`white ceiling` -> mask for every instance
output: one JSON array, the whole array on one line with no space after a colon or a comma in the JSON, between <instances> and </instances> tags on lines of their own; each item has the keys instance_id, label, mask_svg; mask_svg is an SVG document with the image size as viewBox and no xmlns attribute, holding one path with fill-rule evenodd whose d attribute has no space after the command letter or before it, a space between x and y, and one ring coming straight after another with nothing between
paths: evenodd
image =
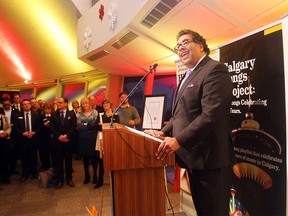
<instances>
[{"instance_id":1,"label":"white ceiling","mask_svg":"<svg viewBox=\"0 0 288 216\"><path fill-rule=\"evenodd\" d=\"M206 38L209 47L213 48L253 31L277 21L288 12L288 0L248 0L239 1L223 0L182 0L166 14L152 27L148 28L141 24L141 21L155 8L172 3L177 0L148 0L138 14L126 28L102 46L93 50L89 50L86 55L80 58L94 68L92 73L102 75L108 73L130 76L141 76L149 69L150 65L157 63L157 74L170 74L175 73L175 52L172 50L176 42L176 35L178 31L185 28L189 28L198 32ZM55 77L66 76L70 73L62 73L57 70L49 70L49 64L55 64L44 59L37 58L41 63L47 65L47 72L43 67L37 76L38 80L44 80ZM111 45L129 31L136 33L138 37L118 50ZM6 74L11 73L11 68L6 68L2 66L0 73L0 88L2 83L12 83L16 80ZM108 55L93 61L87 60L91 55L104 50L108 51ZM121 4L121 0L113 0L117 3L117 7L126 7L129 14L129 5ZM74 0L74 2L84 17L87 12L87 6L86 11ZM99 8L100 3L107 6L108 1L100 0L93 6ZM70 4L71 2L67 0L60 0L67 3L63 4L59 4L60 10L65 10L65 4ZM37 53L41 53L43 47L39 46ZM5 66L6 63L0 59L0 64ZM104 16L107 16L108 8L106 8ZM73 24L74 26L76 35L77 25ZM33 34L33 29L26 29L29 31ZM134 1L144 1L142 0L131 0L131 4ZM96 19L100 14L95 14ZM28 39L26 43L32 43ZM39 40L41 40L41 35L39 34ZM73 71L74 76L77 71ZM60 58L59 61L65 61ZM83 73L82 70L77 73ZM75 12L72 16L76 16Z\"/></svg>"}]
</instances>

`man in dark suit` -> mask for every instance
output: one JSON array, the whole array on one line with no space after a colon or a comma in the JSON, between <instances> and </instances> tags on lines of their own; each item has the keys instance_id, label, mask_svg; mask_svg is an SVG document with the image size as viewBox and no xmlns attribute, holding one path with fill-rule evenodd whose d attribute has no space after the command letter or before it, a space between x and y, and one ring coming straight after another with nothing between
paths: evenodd
<instances>
[{"instance_id":1,"label":"man in dark suit","mask_svg":"<svg viewBox=\"0 0 288 216\"><path fill-rule=\"evenodd\" d=\"M20 94L18 93L14 93L13 96L13 103L12 108L15 109L17 109L20 113L22 110L21 103Z\"/></svg>"},{"instance_id":2,"label":"man in dark suit","mask_svg":"<svg viewBox=\"0 0 288 216\"><path fill-rule=\"evenodd\" d=\"M76 130L76 116L74 111L68 111L68 99L64 97L60 97L57 101L57 111L53 112L51 116L50 123L50 129L53 135L52 147L54 151L55 157L55 162L56 176L58 183L54 189L59 189L63 186L64 178L64 169L63 162L65 159L65 174L67 185L72 186L70 187L75 187L75 184L72 178L72 162L73 146L71 140Z\"/></svg>"},{"instance_id":3,"label":"man in dark suit","mask_svg":"<svg viewBox=\"0 0 288 216\"><path fill-rule=\"evenodd\" d=\"M15 174L17 173L16 168L16 163L18 158L19 160L20 156L20 150L19 139L18 141L12 128L12 131L10 135L9 143L10 143L9 147L10 147L9 161L10 167L9 166L10 172L11 174ZM6 97L2 98L2 103L3 107L0 107L0 113L1 113L5 114L8 118L9 122L13 125L16 118L19 114L19 110L13 107L12 107L10 98L9 97Z\"/></svg>"},{"instance_id":4,"label":"man in dark suit","mask_svg":"<svg viewBox=\"0 0 288 216\"><path fill-rule=\"evenodd\" d=\"M21 103L22 107L22 111L16 118L14 122L13 129L15 134L18 138L21 151L22 164L23 170L21 182L26 181L30 173L34 179L38 178L37 165L37 140L36 136L39 130L39 116L35 113L31 112L31 105L28 99L24 99Z\"/></svg>"},{"instance_id":5,"label":"man in dark suit","mask_svg":"<svg viewBox=\"0 0 288 216\"><path fill-rule=\"evenodd\" d=\"M174 48L183 64L188 68L188 70L178 86L174 99L172 110L172 117L168 123L161 131L148 130L147 133L163 139L163 140L155 154L158 159L164 160L175 152L177 163L188 171L191 191L196 210L198 215L229 215L229 192L232 185L232 166L234 159L234 155L232 141L229 128L229 109L231 104L232 94L232 83L227 69L224 64L213 60L208 56L210 51L204 38L196 32L189 30L181 30L177 36L177 44Z\"/></svg>"},{"instance_id":6,"label":"man in dark suit","mask_svg":"<svg viewBox=\"0 0 288 216\"><path fill-rule=\"evenodd\" d=\"M0 111L0 182L6 184L10 184L10 178L9 165L10 145L10 144L11 125L7 115L5 115L4 111L1 106ZM2 98L2 102L3 101L7 99L10 100L10 98L6 97Z\"/></svg>"}]
</instances>

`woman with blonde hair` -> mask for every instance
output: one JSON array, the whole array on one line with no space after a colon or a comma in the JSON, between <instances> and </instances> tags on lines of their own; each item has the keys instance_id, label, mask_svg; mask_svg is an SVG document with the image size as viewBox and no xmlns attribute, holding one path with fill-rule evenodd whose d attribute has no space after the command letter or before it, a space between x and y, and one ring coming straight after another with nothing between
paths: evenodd
<instances>
[{"instance_id":1,"label":"woman with blonde hair","mask_svg":"<svg viewBox=\"0 0 288 216\"><path fill-rule=\"evenodd\" d=\"M88 184L90 181L89 165L91 162L93 169L93 184L97 184L97 178L96 176L97 170L96 155L95 146L97 135L97 120L98 114L97 110L93 109L92 108L89 99L85 97L81 99L80 104L80 109L78 113L77 114L77 128L79 133L78 146L79 150L79 154L83 159L83 163L85 174L84 184Z\"/></svg>"}]
</instances>

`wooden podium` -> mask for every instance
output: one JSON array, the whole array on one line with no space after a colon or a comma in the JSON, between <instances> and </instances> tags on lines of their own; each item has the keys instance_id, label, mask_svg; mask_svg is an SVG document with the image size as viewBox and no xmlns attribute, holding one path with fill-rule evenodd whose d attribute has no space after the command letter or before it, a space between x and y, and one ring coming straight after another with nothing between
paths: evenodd
<instances>
[{"instance_id":1,"label":"wooden podium","mask_svg":"<svg viewBox=\"0 0 288 216\"><path fill-rule=\"evenodd\" d=\"M174 156L167 161L160 161L155 158L155 153L160 143L159 140L147 134L124 126L116 123L114 123L114 128L109 128L107 124L103 125L104 161L104 167L105 171L111 171L112 200L113 214L117 216L132 215L130 216L150 215L165 215L165 189L164 166L167 165L174 165Z\"/></svg>"}]
</instances>

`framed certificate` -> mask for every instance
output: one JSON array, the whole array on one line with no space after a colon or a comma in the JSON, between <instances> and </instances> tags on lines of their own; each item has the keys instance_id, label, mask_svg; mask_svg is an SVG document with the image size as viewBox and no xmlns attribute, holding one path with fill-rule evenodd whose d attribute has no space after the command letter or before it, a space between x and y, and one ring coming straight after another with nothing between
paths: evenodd
<instances>
[{"instance_id":1,"label":"framed certificate","mask_svg":"<svg viewBox=\"0 0 288 216\"><path fill-rule=\"evenodd\" d=\"M165 95L145 95L144 98L143 118L142 125L142 129L161 129L163 125L164 112L164 108L165 100L166 99Z\"/></svg>"}]
</instances>

